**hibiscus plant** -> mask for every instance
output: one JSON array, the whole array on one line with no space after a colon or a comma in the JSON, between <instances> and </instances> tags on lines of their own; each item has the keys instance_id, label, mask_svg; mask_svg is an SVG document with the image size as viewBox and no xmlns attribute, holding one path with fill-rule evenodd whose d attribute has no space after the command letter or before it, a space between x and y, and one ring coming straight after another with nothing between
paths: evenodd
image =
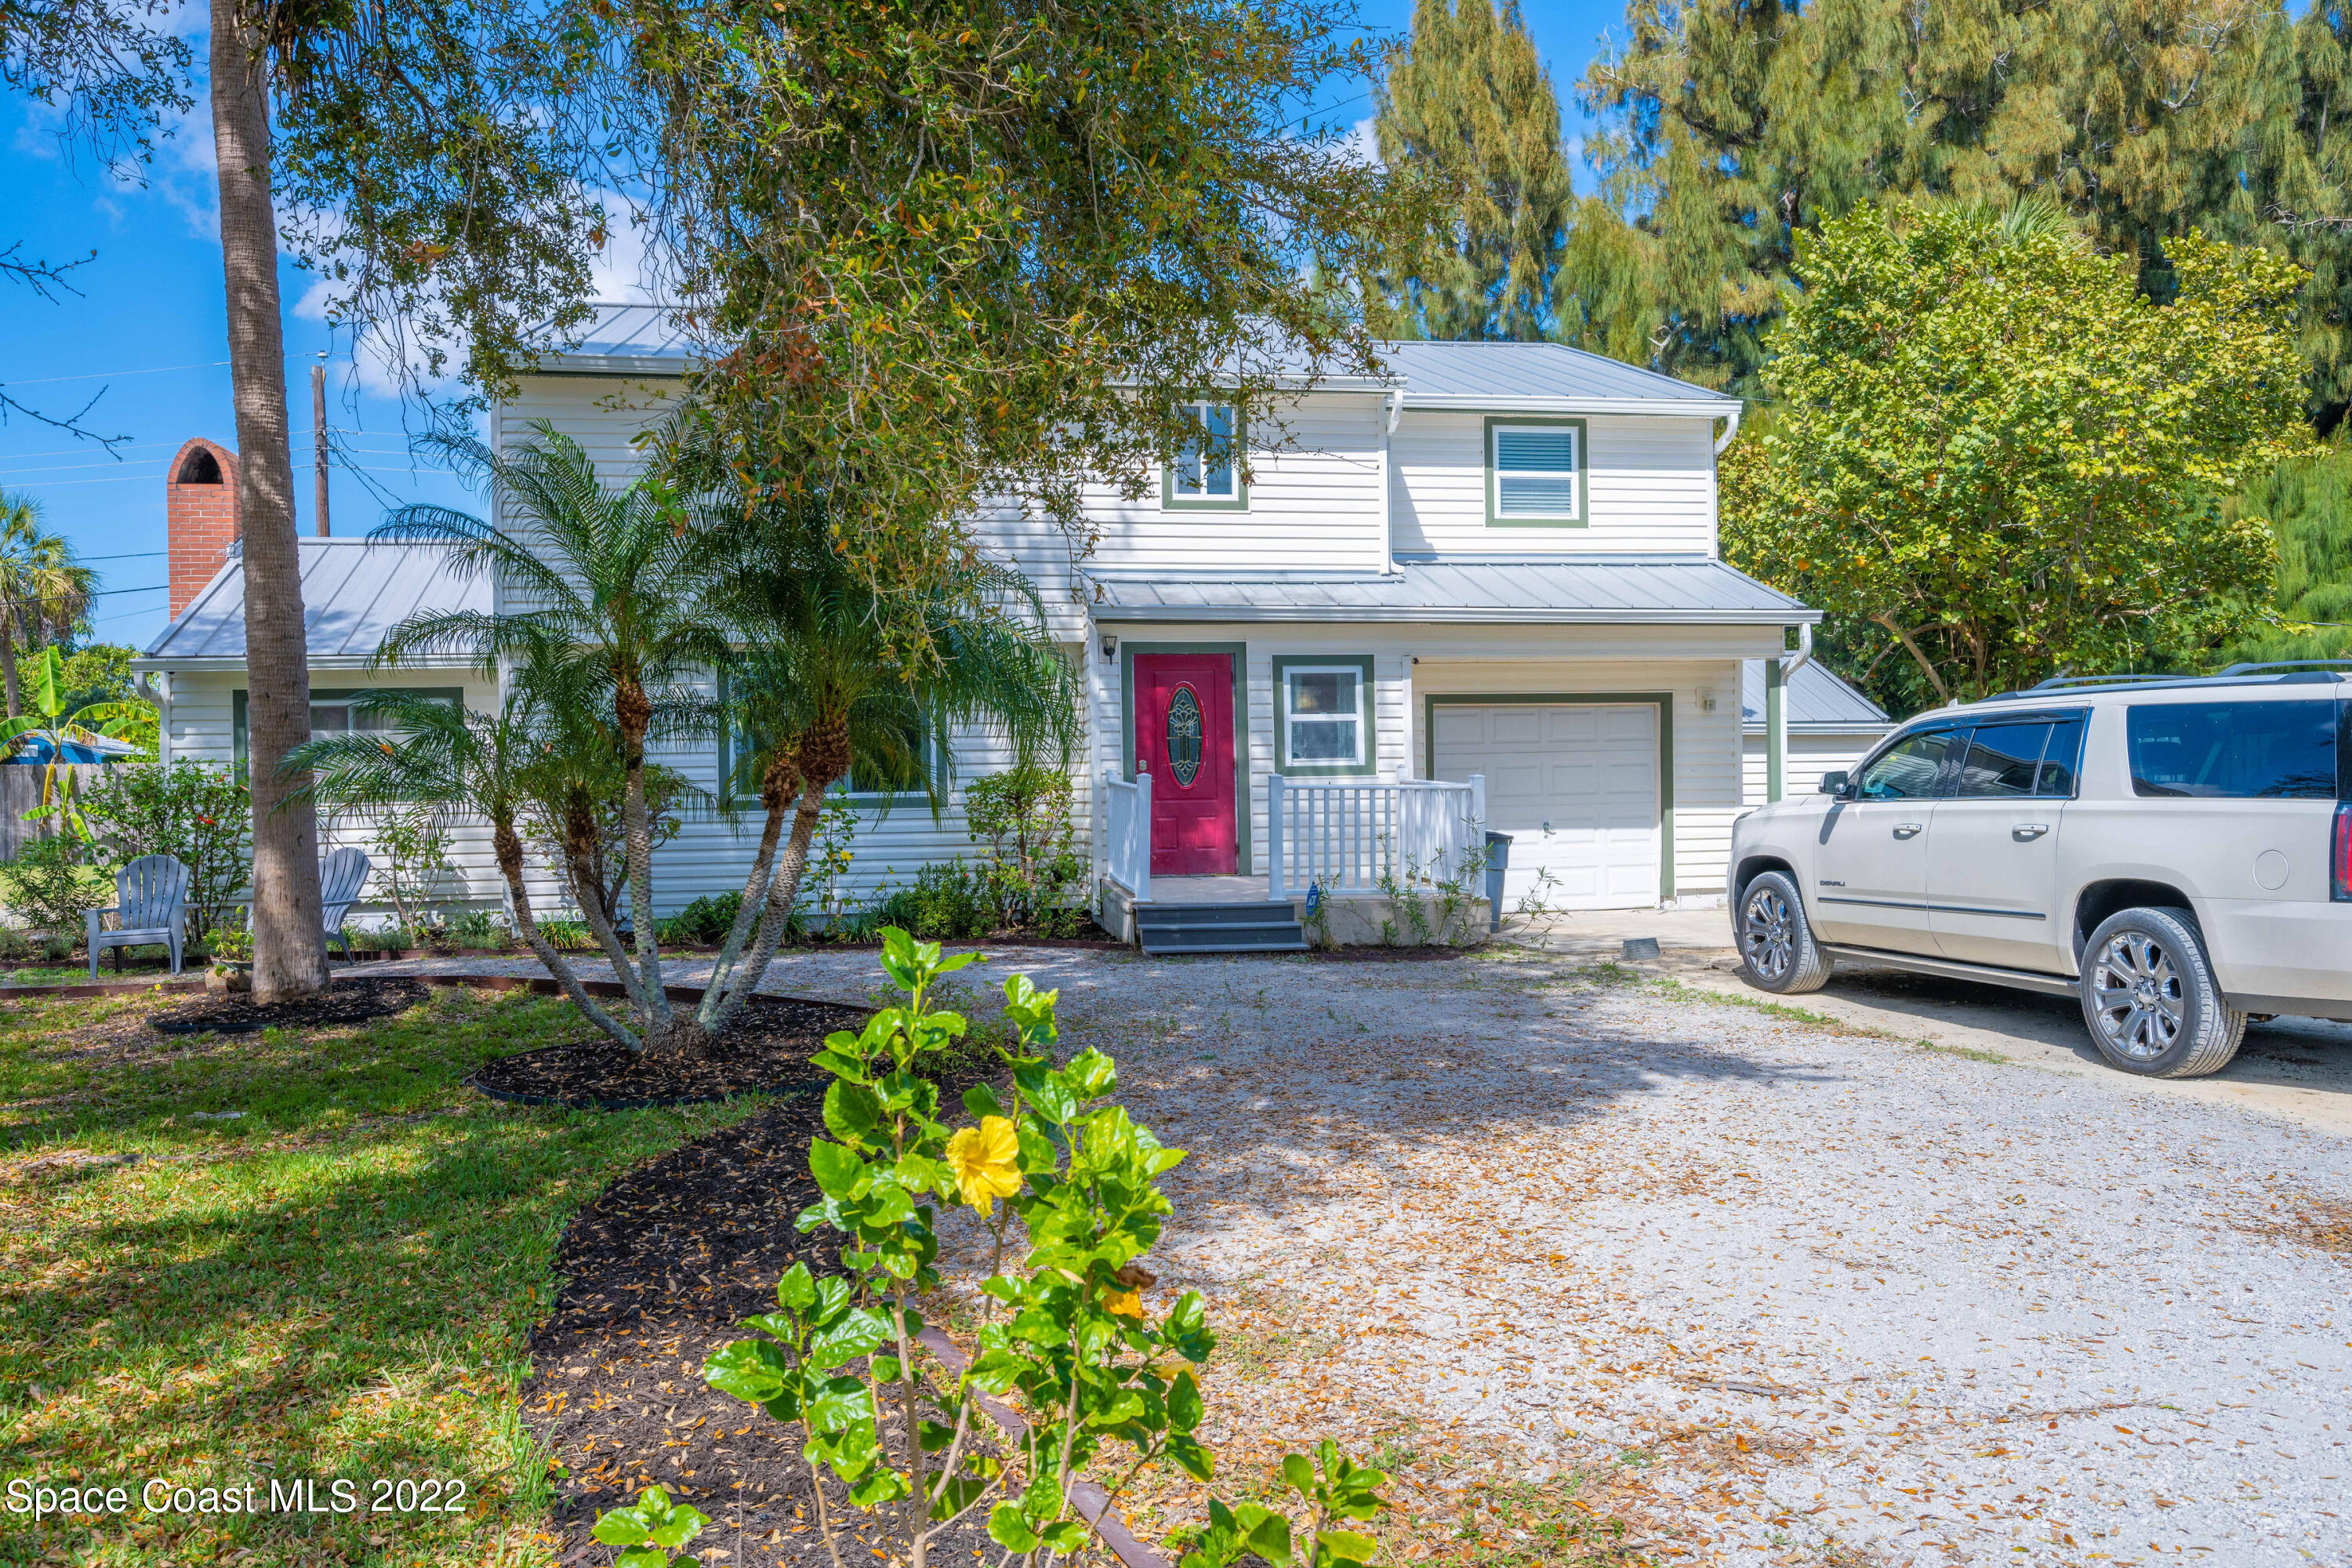
<instances>
[{"instance_id":1,"label":"hibiscus plant","mask_svg":"<svg viewBox=\"0 0 2352 1568\"><path fill-rule=\"evenodd\" d=\"M1214 1460L1195 1434L1204 1414L1198 1372L1216 1345L1199 1294L1188 1291L1161 1311L1144 1301L1158 1279L1142 1263L1172 1207L1155 1182L1183 1159L1114 1102L1115 1063L1094 1048L1055 1067L1056 996L1015 975L1003 985L1009 1101L984 1083L961 1097L973 1123L952 1131L940 1119L940 1089L919 1068L969 1029L963 1016L928 1005L940 979L975 961L886 929L881 964L906 1000L876 1014L861 1033L835 1032L814 1060L834 1076L809 1161L823 1196L798 1222L843 1233L842 1273L820 1277L798 1263L777 1283L777 1310L747 1321L759 1337L733 1342L709 1357L705 1379L793 1426L810 1470L815 1521L838 1565L845 1507L865 1512L863 1541L887 1528L909 1568L927 1568L945 1531L984 1506L988 1535L1028 1568L1109 1555L1097 1531L1128 1482L1162 1461L1205 1483ZM1337 1522L1374 1517L1382 1473L1353 1464L1326 1441L1315 1458L1286 1456L1279 1480L1308 1506L1307 1525L1258 1503L1210 1502L1209 1523L1188 1542L1183 1568L1219 1568L1250 1554L1285 1568L1369 1563L1375 1542ZM994 1245L974 1354L960 1373L936 1352L950 1346L914 1305L940 1284L933 1194L969 1205L987 1225ZM635 1507L604 1512L595 1532L633 1564L659 1568L707 1522L650 1489ZM1027 1425L999 1436L982 1427L982 1394L1015 1401ZM1082 1512L1076 1479L1100 1460L1101 1489Z\"/></svg>"}]
</instances>

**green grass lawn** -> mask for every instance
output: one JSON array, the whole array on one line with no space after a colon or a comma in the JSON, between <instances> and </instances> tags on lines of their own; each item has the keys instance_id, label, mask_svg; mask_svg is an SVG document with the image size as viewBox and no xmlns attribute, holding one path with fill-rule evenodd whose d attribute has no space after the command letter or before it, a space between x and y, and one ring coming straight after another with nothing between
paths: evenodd
<instances>
[{"instance_id":1,"label":"green grass lawn","mask_svg":"<svg viewBox=\"0 0 2352 1568\"><path fill-rule=\"evenodd\" d=\"M551 1258L565 1221L625 1166L749 1114L756 1103L598 1114L511 1108L474 1096L459 1080L484 1059L581 1032L561 1002L520 994L436 990L427 1003L367 1026L170 1040L145 1026L144 1015L184 995L0 1001L0 1565L541 1563L546 1462L518 1425L516 1394L530 1330L551 1302ZM12 1506L36 1488L123 1488L123 1511L41 1521ZM259 1500L258 1515L142 1506L149 1481ZM316 1481L320 1512L269 1511L271 1481ZM403 1511L428 1500L399 1483L438 1481L456 1511ZM137 1162L56 1169L63 1152ZM334 1480L352 1481L354 1511L332 1512Z\"/></svg>"}]
</instances>

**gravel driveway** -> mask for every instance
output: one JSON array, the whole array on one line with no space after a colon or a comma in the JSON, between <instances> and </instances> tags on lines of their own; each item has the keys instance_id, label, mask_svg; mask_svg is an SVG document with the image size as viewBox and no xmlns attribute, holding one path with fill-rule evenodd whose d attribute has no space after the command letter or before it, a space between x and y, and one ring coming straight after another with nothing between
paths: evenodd
<instances>
[{"instance_id":1,"label":"gravel driveway","mask_svg":"<svg viewBox=\"0 0 2352 1568\"><path fill-rule=\"evenodd\" d=\"M1178 1210L1160 1248L1163 1288L1207 1291L1235 1366L1209 1385L1229 1464L1328 1432L1397 1460L1406 1557L1549 1563L1545 1521L1622 1520L1643 1552L1679 1561L1738 1563L2300 1563L2352 1562L2350 1253L2352 1156L2336 1135L2232 1106L2153 1097L2115 1081L1858 1036L1649 980L1598 977L1566 960L1516 952L1428 963L1227 958L1152 963L1117 953L999 952L982 976L1023 970L1063 990L1067 1037L1114 1050L1132 1109L1193 1156L1169 1179ZM869 954L787 958L773 989L854 998L869 988ZM1143 1532L1183 1516L1172 1500Z\"/></svg>"}]
</instances>

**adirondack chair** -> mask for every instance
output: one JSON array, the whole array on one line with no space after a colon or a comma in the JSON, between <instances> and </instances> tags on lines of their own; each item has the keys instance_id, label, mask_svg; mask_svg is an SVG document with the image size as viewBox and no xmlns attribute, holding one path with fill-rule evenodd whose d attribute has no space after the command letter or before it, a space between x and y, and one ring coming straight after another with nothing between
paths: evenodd
<instances>
[{"instance_id":1,"label":"adirondack chair","mask_svg":"<svg viewBox=\"0 0 2352 1568\"><path fill-rule=\"evenodd\" d=\"M350 906L357 900L373 865L369 855L355 847L346 847L333 851L321 863L320 870L325 935L330 942L341 942L347 961L354 955L341 928Z\"/></svg>"},{"instance_id":2,"label":"adirondack chair","mask_svg":"<svg viewBox=\"0 0 2352 1568\"><path fill-rule=\"evenodd\" d=\"M159 943L168 947L172 973L181 973L185 904L191 879L189 869L173 856L157 854L141 858L121 868L116 878L118 899L114 908L86 911L86 934L91 980L98 979L100 955L102 950ZM118 915L117 930L102 930L104 915Z\"/></svg>"}]
</instances>

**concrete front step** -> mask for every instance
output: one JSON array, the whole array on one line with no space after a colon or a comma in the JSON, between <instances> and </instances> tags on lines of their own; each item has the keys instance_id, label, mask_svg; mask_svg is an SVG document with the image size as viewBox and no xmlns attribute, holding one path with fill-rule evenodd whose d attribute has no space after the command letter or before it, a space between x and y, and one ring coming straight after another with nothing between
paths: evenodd
<instances>
[{"instance_id":1,"label":"concrete front step","mask_svg":"<svg viewBox=\"0 0 2352 1568\"><path fill-rule=\"evenodd\" d=\"M1303 952L1307 948L1304 931L1286 903L1261 900L1229 904L1140 905L1134 911L1138 943L1146 954L1220 952Z\"/></svg>"}]
</instances>

